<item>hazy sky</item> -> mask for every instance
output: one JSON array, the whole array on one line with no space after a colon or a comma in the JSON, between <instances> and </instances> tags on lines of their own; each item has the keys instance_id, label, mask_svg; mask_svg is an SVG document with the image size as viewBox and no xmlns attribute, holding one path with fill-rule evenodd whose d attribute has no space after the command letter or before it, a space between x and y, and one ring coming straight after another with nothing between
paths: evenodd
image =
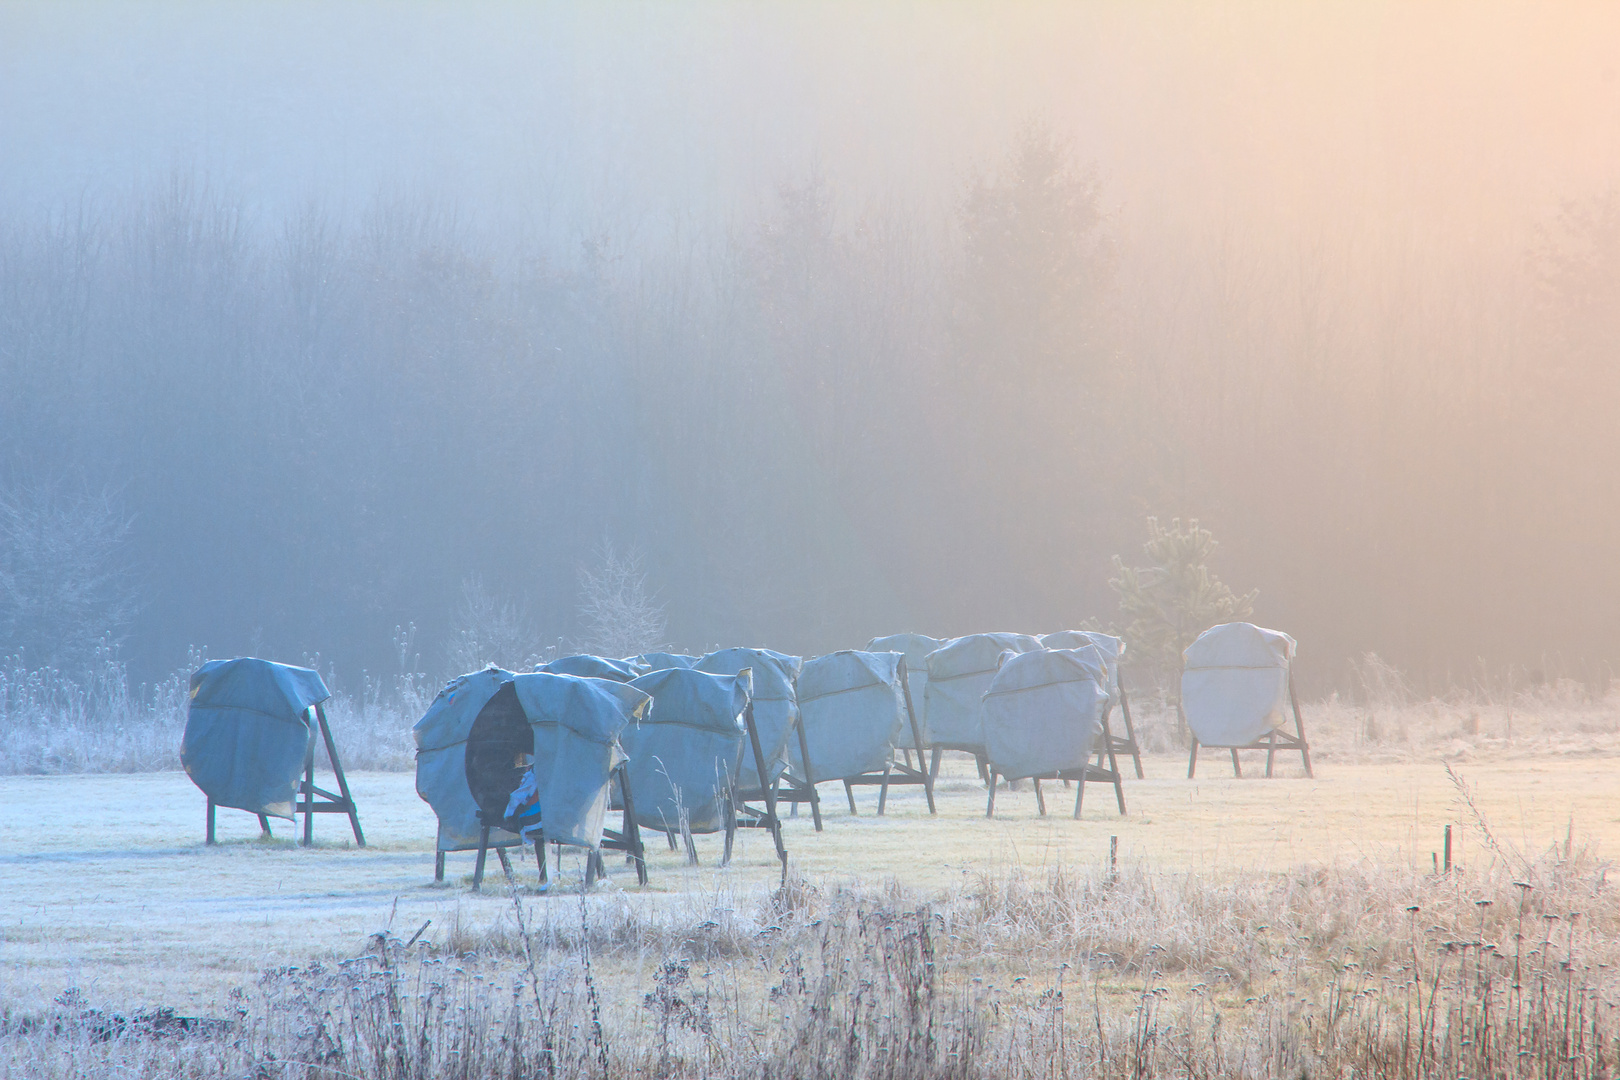
<instances>
[{"instance_id":1,"label":"hazy sky","mask_svg":"<svg viewBox=\"0 0 1620 1080\"><path fill-rule=\"evenodd\" d=\"M1000 169L1028 124L1049 127L1098 178L1109 250L1107 363L1164 393L1132 433L1254 496L1222 504L1207 481L1170 508L1154 504L1156 478L1132 472L1115 483L1145 513L1219 513L1236 585L1258 584L1284 620L1348 627L1333 647L1347 654L1400 638L1412 656L1447 636L1465 658L1486 651L1474 627L1531 611L1587 637L1612 623L1591 600L1588 571L1605 574L1616 502L1599 491L1612 471L1596 433L1613 430L1602 371L1547 377L1548 344L1574 322L1544 306L1532 265L1537 239L1567 201L1587 201L1620 185L1620 4L1185 3L119 4L0 1L0 215L28 226L53 213L86 214L85 236L140 235L140 200L176 179L238 203L274 245L286 220L310 206L349 225L380 204L435 205L536 262L567 262L588 238L631 269L643 264L684 286L729 263L662 258L671 248L740 251L759 240L781 186L820 176L834 196L840 237L862 216L920 237L915 295L945 313L930 330L948 338L963 199L975 174ZM874 370L902 362L883 332L912 333L901 311L814 343L853 304L808 314L782 355L804 342ZM1547 475L1496 483L1489 453L1514 439L1535 440ZM1506 537L1472 569L1454 567L1480 530L1469 491L1504 494L1483 532ZM1306 522L1284 539L1288 491L1303 487L1350 521ZM87 362L94 383L129 374L121 329ZM1595 554L1572 561L1542 542L1555 534L1591 535ZM1349 560L1361 575L1324 600L1320 566ZM1455 577L1488 601L1469 608L1439 584ZM1527 571L1540 558L1568 575L1556 588ZM398 354L380 343L370 356L391 377ZM1526 491L1548 495L1541 516L1516 505ZM1099 558L1085 580L1100 598L1107 565ZM465 250L498 262L500 244L466 242ZM994 371L1004 336L973 362ZM1429 622L1408 618L1410 597L1423 595ZM218 349L180 358L207 371ZM450 586L469 568L445 565ZM19 288L19 311L40 308Z\"/></svg>"},{"instance_id":2,"label":"hazy sky","mask_svg":"<svg viewBox=\"0 0 1620 1080\"><path fill-rule=\"evenodd\" d=\"M15 213L128 194L178 175L198 175L272 218L312 200L342 211L384 194L432 195L468 214L572 231L610 231L633 248L638 230L749 215L773 185L818 169L856 210L875 201L955 200L965 171L994 162L1018 123L1048 121L1101 170L1109 199L1127 222L1267 214L1286 227L1347 206L1375 214L1466 217L1468 228L1490 228L1490 215L1608 187L1620 161L1620 9L1568 5L1192 4L1003 5L999 4L88 4L12 2L0 6L0 198Z\"/></svg>"}]
</instances>

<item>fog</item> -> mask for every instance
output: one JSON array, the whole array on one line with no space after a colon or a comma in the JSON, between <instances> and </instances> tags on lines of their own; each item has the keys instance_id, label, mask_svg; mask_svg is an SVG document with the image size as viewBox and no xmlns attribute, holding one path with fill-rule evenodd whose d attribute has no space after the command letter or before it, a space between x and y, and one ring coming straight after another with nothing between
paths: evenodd
<instances>
[{"instance_id":1,"label":"fog","mask_svg":"<svg viewBox=\"0 0 1620 1080\"><path fill-rule=\"evenodd\" d=\"M110 506L98 534L123 594L56 606L106 623L139 673L169 671L195 647L378 671L395 664L395 628L414 625L423 665L441 675L466 580L521 609L538 646L579 635L579 571L605 541L642 552L676 648L748 643L813 654L894 632L1046 631L1116 615L1109 558L1137 556L1148 516L1198 518L1222 541L1214 569L1236 590L1259 589L1255 619L1299 637L1301 676L1318 692L1341 683L1348 659L1374 650L1427 684L1476 679L1481 664L1594 678L1620 650L1616 415L1620 402L1620 11L1596 5L937 5L9 5L0 15L0 492L66 520ZM5 650L45 648L15 617Z\"/></svg>"}]
</instances>

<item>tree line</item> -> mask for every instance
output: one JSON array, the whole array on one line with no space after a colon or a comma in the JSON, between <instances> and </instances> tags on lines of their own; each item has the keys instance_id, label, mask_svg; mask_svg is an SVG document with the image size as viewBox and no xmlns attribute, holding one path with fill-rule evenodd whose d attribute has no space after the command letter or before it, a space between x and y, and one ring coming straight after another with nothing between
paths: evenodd
<instances>
[{"instance_id":1,"label":"tree line","mask_svg":"<svg viewBox=\"0 0 1620 1080\"><path fill-rule=\"evenodd\" d=\"M1535 234L1458 249L1353 223L1323 223L1314 232L1127 232L1109 208L1118 198L1072 146L1032 126L983 174L967 177L945 218L896 204L853 205L824 177L782 185L760 219L711 229L705 244L640 252L591 232L569 251L469 224L444 207L383 200L354 221L310 210L266 223L202 184L181 180L140 200L0 224L0 609L0 651L68 664L115 638L141 673L167 671L193 646L380 671L395 663L394 628L416 623L427 668L448 673L473 581L484 603L519 605L538 647L590 637L581 591L604 544L635 552L677 649L747 642L814 654L906 629L938 635L1119 623L1112 557L1138 561L1149 515L1196 517L1221 538L1220 577L1254 598L1255 617L1300 639L1302 668L1317 689L1334 684L1346 659L1372 649L1428 679L1457 679L1476 659L1587 670L1616 651L1616 405L1620 403L1620 201L1602 197L1569 203Z\"/></svg>"}]
</instances>

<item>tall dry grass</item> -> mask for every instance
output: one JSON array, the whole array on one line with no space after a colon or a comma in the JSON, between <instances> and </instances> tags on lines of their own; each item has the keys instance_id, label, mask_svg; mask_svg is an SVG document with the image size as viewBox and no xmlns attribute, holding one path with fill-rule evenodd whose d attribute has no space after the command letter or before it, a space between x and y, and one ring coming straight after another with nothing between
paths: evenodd
<instances>
[{"instance_id":1,"label":"tall dry grass","mask_svg":"<svg viewBox=\"0 0 1620 1080\"><path fill-rule=\"evenodd\" d=\"M1443 759L1454 760L1514 756L1620 754L1620 689L1605 665L1577 674L1563 671L1551 660L1536 668L1482 666L1433 693L1417 693L1404 674L1372 652L1348 664L1343 687L1322 698L1302 702L1301 711L1314 758L1325 762L1378 763ZM1144 749L1157 753L1185 752L1188 743L1167 696L1144 688L1133 692L1132 705L1136 729Z\"/></svg>"},{"instance_id":2,"label":"tall dry grass","mask_svg":"<svg viewBox=\"0 0 1620 1080\"><path fill-rule=\"evenodd\" d=\"M122 773L179 770L179 751L186 721L190 674L207 659L194 651L186 665L155 684L131 684L123 663L109 654L83 672L72 674L52 668L32 668L14 656L0 661L0 774ZM404 771L414 767L414 745L409 731L434 696L421 676L409 675L386 681L365 676L357 695L337 691L325 706L343 763L348 769ZM324 766L324 752L316 756Z\"/></svg>"},{"instance_id":3,"label":"tall dry grass","mask_svg":"<svg viewBox=\"0 0 1620 1080\"><path fill-rule=\"evenodd\" d=\"M1402 674L1371 653L1351 664L1345 690L1302 705L1313 757L1325 762L1366 763L1552 754L1620 754L1620 687L1607 678L1547 677L1520 669L1483 669L1441 693L1421 697L1410 688ZM15 657L0 663L0 775L177 770L189 675L205 658L194 653L187 666L154 685L131 686L121 663L111 657L77 678L53 669L28 669ZM402 664L400 673L383 679L363 673L359 687L351 694L335 678L327 712L346 768L403 771L415 767L410 729L431 702L437 688ZM1131 698L1136 729L1144 750L1155 753L1185 752L1186 739L1165 696L1138 689Z\"/></svg>"},{"instance_id":4,"label":"tall dry grass","mask_svg":"<svg viewBox=\"0 0 1620 1080\"><path fill-rule=\"evenodd\" d=\"M888 887L821 889L797 877L770 894L711 893L653 906L614 896L513 897L506 921L474 930L462 924L378 934L351 960L270 971L237 996L229 1028L185 1037L152 1024L159 1003L130 1003L120 1025L111 1009L64 998L54 1010L5 1014L0 1074L36 1077L535 1077L1009 1077L1088 1076L1605 1077L1616 1073L1620 908L1606 863L1573 838L1531 853L1495 836L1480 818L1490 860L1446 875L1366 862L1212 878L1125 866L977 878L946 894L922 895Z\"/></svg>"}]
</instances>

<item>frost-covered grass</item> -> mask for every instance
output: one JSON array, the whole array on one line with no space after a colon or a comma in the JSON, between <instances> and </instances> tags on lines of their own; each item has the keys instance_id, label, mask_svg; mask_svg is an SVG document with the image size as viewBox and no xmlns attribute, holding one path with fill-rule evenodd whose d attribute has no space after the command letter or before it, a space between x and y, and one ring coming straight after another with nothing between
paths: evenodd
<instances>
[{"instance_id":1,"label":"frost-covered grass","mask_svg":"<svg viewBox=\"0 0 1620 1080\"><path fill-rule=\"evenodd\" d=\"M0 774L123 773L180 769L179 749L185 724L190 673L206 659L195 653L185 666L155 684L131 684L123 663L110 656L76 677L51 668L29 668L16 656L0 661ZM412 769L415 761L410 729L434 695L419 677L397 679L385 692L382 682L366 679L358 696L338 692L325 706L345 768L374 770ZM324 767L324 751L316 754Z\"/></svg>"},{"instance_id":2,"label":"frost-covered grass","mask_svg":"<svg viewBox=\"0 0 1620 1080\"><path fill-rule=\"evenodd\" d=\"M494 927L429 936L406 927L381 929L346 958L266 970L233 993L229 1010L193 1035L182 1035L158 1006L121 1011L74 989L41 1009L0 1008L0 1074L42 1078L161 1077L604 1077L1009 1078L1071 1076L1609 1077L1617 1066L1616 962L1620 960L1620 906L1590 852L1555 847L1535 857L1506 847L1491 865L1441 876L1368 860L1268 874L1176 875L1140 866L980 875L944 892L867 886L827 888L794 876L778 889L669 907L652 917L643 909L509 897Z\"/></svg>"},{"instance_id":3,"label":"frost-covered grass","mask_svg":"<svg viewBox=\"0 0 1620 1080\"><path fill-rule=\"evenodd\" d=\"M793 871L784 890L768 836L746 832L730 869L717 868L718 838L698 837L701 867L654 843L647 888L615 857L606 884L582 894L580 859L568 857L549 894L538 893L532 853L518 859L516 904L492 859L484 893L469 890L470 852L451 855L445 884L432 884L433 817L404 773L358 772L351 776L370 847L354 849L339 815L316 821L316 849L292 847L287 822L265 843L251 814L221 813L221 846L202 847L202 796L178 774L5 777L0 786L0 1076L69 1077L801 1076L1614 1076L1620 903L1605 854L1620 843L1614 757L1494 758L1448 772L1440 763L1324 764L1317 779L1235 780L1212 766L1189 784L1177 756L1157 755L1128 787L1129 816L1088 795L1085 818L1037 817L1031 792L1004 792L990 821L969 760L949 758L936 817L908 790L879 819L866 792L854 816L829 784L825 832L800 815L785 830ZM232 1025L184 1039L165 1026L163 1008ZM1458 827L1451 874L1430 859L1446 823ZM1120 838L1118 867L1107 864L1110 835Z\"/></svg>"},{"instance_id":4,"label":"frost-covered grass","mask_svg":"<svg viewBox=\"0 0 1620 1080\"><path fill-rule=\"evenodd\" d=\"M15 655L0 662L0 774L44 774L82 772L139 772L178 768L178 749L184 722L188 675L179 671L155 685L131 687L124 665L114 657L102 657L87 671L74 678L53 668L31 668Z\"/></svg>"},{"instance_id":5,"label":"frost-covered grass","mask_svg":"<svg viewBox=\"0 0 1620 1080\"><path fill-rule=\"evenodd\" d=\"M1487 680L1424 699L1410 692L1393 670L1369 655L1356 668L1358 691L1302 703L1302 708L1314 758L1324 762L1368 763L1554 754L1620 754L1620 687L1595 687L1565 677L1518 686L1511 679ZM131 686L122 663L108 656L85 674L73 678L52 669L27 668L16 656L0 662L0 775L156 771L178 769L189 675L205 658L195 653L184 667L156 684ZM326 707L346 769L405 770L415 765L410 730L438 690L421 675L405 673L386 680L364 676L355 692L347 692L344 682L326 672L335 694ZM1186 743L1173 710L1161 696L1138 690L1132 700L1138 736L1146 752L1184 754Z\"/></svg>"},{"instance_id":6,"label":"frost-covered grass","mask_svg":"<svg viewBox=\"0 0 1620 1080\"><path fill-rule=\"evenodd\" d=\"M1593 687L1567 677L1524 686L1456 688L1424 699L1397 686L1376 692L1338 693L1300 704L1314 760L1350 763L1401 762L1576 754L1620 754L1620 686ZM1139 738L1145 749L1155 753L1185 752L1186 743L1173 708L1145 693L1132 706Z\"/></svg>"}]
</instances>

